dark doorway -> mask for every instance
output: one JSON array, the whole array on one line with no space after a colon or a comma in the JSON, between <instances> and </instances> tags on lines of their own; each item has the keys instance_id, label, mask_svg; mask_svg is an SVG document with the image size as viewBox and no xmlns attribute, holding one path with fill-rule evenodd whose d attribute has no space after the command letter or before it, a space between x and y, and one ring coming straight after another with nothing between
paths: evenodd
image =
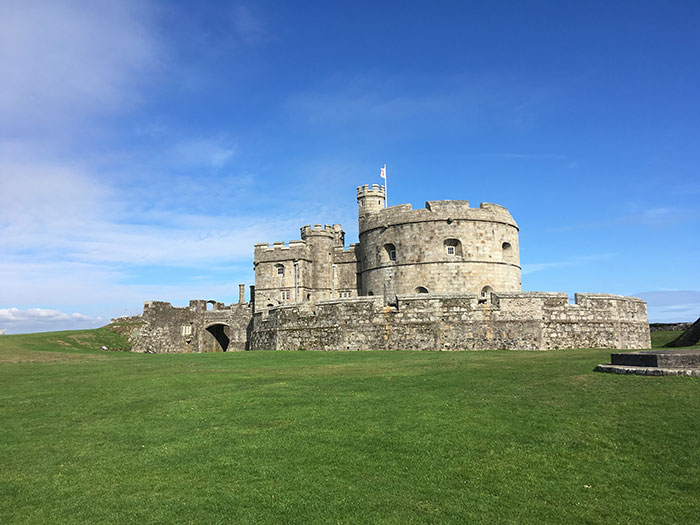
<instances>
[{"instance_id":1,"label":"dark doorway","mask_svg":"<svg viewBox=\"0 0 700 525\"><path fill-rule=\"evenodd\" d=\"M230 327L223 324L216 324L205 329L212 337L208 337L204 351L207 352L227 351L230 343Z\"/></svg>"}]
</instances>

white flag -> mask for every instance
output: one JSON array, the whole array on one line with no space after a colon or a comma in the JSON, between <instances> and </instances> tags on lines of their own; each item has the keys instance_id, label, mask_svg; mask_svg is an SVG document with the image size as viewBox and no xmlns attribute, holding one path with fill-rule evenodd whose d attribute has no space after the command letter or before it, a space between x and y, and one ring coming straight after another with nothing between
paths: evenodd
<instances>
[{"instance_id":1,"label":"white flag","mask_svg":"<svg viewBox=\"0 0 700 525\"><path fill-rule=\"evenodd\" d=\"M386 164L384 167L380 169L380 177L384 179L386 179Z\"/></svg>"}]
</instances>

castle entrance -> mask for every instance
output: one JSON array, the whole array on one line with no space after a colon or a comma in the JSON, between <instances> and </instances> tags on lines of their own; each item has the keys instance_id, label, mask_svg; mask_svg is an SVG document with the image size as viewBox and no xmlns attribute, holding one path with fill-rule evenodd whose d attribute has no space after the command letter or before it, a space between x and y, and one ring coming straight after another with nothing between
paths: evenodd
<instances>
[{"instance_id":1,"label":"castle entrance","mask_svg":"<svg viewBox=\"0 0 700 525\"><path fill-rule=\"evenodd\" d=\"M202 352L226 352L228 349L230 341L230 326L223 324L215 324L206 328L206 329L203 333Z\"/></svg>"}]
</instances>

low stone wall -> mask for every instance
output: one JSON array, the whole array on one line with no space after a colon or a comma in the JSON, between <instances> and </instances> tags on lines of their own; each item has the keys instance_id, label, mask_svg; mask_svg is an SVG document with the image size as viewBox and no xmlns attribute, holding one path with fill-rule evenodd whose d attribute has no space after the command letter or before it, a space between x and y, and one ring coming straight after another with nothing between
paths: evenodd
<instances>
[{"instance_id":1,"label":"low stone wall","mask_svg":"<svg viewBox=\"0 0 700 525\"><path fill-rule=\"evenodd\" d=\"M381 297L365 297L320 301L313 305L295 305L282 307L254 315L250 349L301 350L470 350L493 349L536 350L563 348L588 348L646 349L651 347L645 303L639 299L614 295L576 294L576 304L569 304L565 293L532 293L493 293L488 301L481 300L475 295L414 295L398 296L396 306L384 306Z\"/></svg>"},{"instance_id":2,"label":"low stone wall","mask_svg":"<svg viewBox=\"0 0 700 525\"><path fill-rule=\"evenodd\" d=\"M145 303L140 325L129 334L133 351L145 353L181 353L244 350L248 348L249 332L252 326L252 309L248 303L239 303L228 307L220 303L214 303L212 310L207 310L207 300L190 301L190 306L181 308L173 307L170 303L153 301Z\"/></svg>"},{"instance_id":3,"label":"low stone wall","mask_svg":"<svg viewBox=\"0 0 700 525\"><path fill-rule=\"evenodd\" d=\"M665 331L677 331L681 332L686 330L690 327L692 323L688 322L684 322L680 323L650 323L650 332Z\"/></svg>"}]
</instances>

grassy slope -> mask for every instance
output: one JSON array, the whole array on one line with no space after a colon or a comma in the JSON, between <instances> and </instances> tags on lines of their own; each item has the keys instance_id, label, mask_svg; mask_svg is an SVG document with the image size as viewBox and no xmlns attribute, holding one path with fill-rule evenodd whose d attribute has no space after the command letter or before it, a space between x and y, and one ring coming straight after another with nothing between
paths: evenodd
<instances>
[{"instance_id":1,"label":"grassy slope","mask_svg":"<svg viewBox=\"0 0 700 525\"><path fill-rule=\"evenodd\" d=\"M609 351L491 352L434 353L406 352L329 353L309 352L259 352L195 355L144 355L95 351L111 333L96 331L0 336L0 523L217 523L344 522L431 523L696 523L700 512L700 381L690 378L621 376L591 372L596 363L608 362Z\"/></svg>"},{"instance_id":2,"label":"grassy slope","mask_svg":"<svg viewBox=\"0 0 700 525\"><path fill-rule=\"evenodd\" d=\"M653 348L664 348L667 344L676 339L684 332L681 331L660 331L651 333L652 345ZM700 348L700 344L689 347L690 348Z\"/></svg>"}]
</instances>

